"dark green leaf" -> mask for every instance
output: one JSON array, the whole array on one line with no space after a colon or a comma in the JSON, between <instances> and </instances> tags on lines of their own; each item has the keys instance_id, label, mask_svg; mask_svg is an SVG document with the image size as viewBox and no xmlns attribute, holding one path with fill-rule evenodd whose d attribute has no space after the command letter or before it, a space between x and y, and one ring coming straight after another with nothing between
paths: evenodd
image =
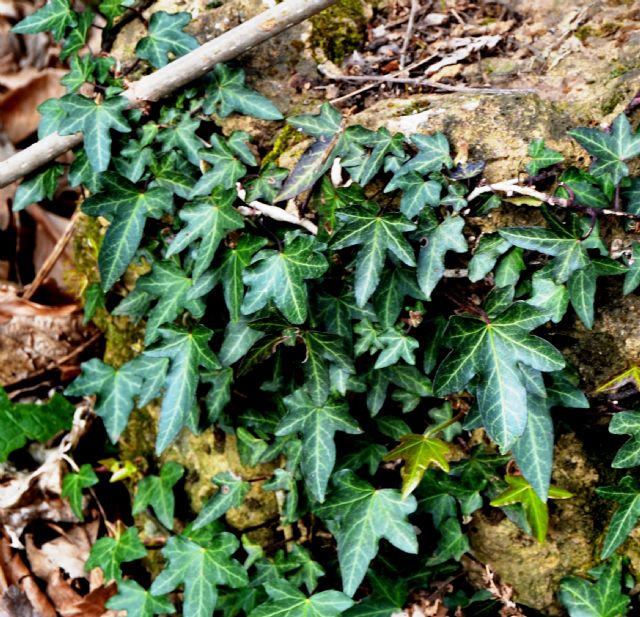
<instances>
[{"instance_id":1,"label":"dark green leaf","mask_svg":"<svg viewBox=\"0 0 640 617\"><path fill-rule=\"evenodd\" d=\"M151 617L161 614L173 614L176 612L174 607L170 601L164 596L156 597L142 587L136 582L132 580L123 580L118 585L118 593L107 601L106 607L113 610L125 610L127 613L127 617Z\"/></svg>"},{"instance_id":2,"label":"dark green leaf","mask_svg":"<svg viewBox=\"0 0 640 617\"><path fill-rule=\"evenodd\" d=\"M528 153L532 160L527 164L526 169L527 173L531 176L536 176L541 170L559 163L563 161L564 157L557 151L546 147L543 139L536 139L529 144Z\"/></svg>"},{"instance_id":3,"label":"dark green leaf","mask_svg":"<svg viewBox=\"0 0 640 617\"><path fill-rule=\"evenodd\" d=\"M162 465L159 476L149 475L144 478L138 483L135 497L132 508L132 514L137 514L144 511L148 506L152 506L159 521L168 529L173 529L173 524L175 501L173 490L174 486L184 474L184 467L177 463L170 461Z\"/></svg>"},{"instance_id":4,"label":"dark green leaf","mask_svg":"<svg viewBox=\"0 0 640 617\"><path fill-rule=\"evenodd\" d=\"M121 563L138 560L146 556L147 552L138 535L138 530L132 527L117 530L115 537L104 537L99 539L93 545L85 566L87 572L96 567L102 568L106 582L113 580L120 582L122 578Z\"/></svg>"},{"instance_id":5,"label":"dark green leaf","mask_svg":"<svg viewBox=\"0 0 640 617\"><path fill-rule=\"evenodd\" d=\"M211 481L219 488L213 497L209 499L202 509L193 523L193 528L197 530L218 519L231 508L239 507L243 502L250 487L249 483L245 481L231 471L227 471L216 474Z\"/></svg>"},{"instance_id":6,"label":"dark green leaf","mask_svg":"<svg viewBox=\"0 0 640 617\"><path fill-rule=\"evenodd\" d=\"M69 0L49 0L44 7L37 10L32 14L26 17L12 28L12 32L19 34L32 34L40 32L51 32L56 41L60 41L64 36L67 28L75 27L77 23L77 15L71 8Z\"/></svg>"},{"instance_id":7,"label":"dark green leaf","mask_svg":"<svg viewBox=\"0 0 640 617\"><path fill-rule=\"evenodd\" d=\"M46 198L52 199L57 188L59 178L63 173L62 165L54 164L43 172L22 181L15 194L13 208L14 212L20 211L32 204L37 203Z\"/></svg>"},{"instance_id":8,"label":"dark green leaf","mask_svg":"<svg viewBox=\"0 0 640 617\"><path fill-rule=\"evenodd\" d=\"M135 52L138 58L149 61L156 68L161 68L169 62L169 54L179 57L199 47L198 41L192 36L182 31L191 20L191 15L185 11L172 14L165 11L156 11L151 17L149 24L148 35L139 41L136 46Z\"/></svg>"}]
</instances>

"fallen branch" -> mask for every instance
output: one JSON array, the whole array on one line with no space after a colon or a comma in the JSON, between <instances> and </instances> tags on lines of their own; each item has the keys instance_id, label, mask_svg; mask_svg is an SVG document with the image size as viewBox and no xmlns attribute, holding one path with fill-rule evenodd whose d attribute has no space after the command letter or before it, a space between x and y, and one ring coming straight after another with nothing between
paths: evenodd
<instances>
[{"instance_id":1,"label":"fallen branch","mask_svg":"<svg viewBox=\"0 0 640 617\"><path fill-rule=\"evenodd\" d=\"M480 185L471 192L467 198L469 202L481 195L488 192L501 192L505 193L509 196L516 194L533 198L552 206L564 208L570 208L586 212L590 214L601 214L634 220L640 220L640 215L617 210L598 208L591 208L577 204L569 199L550 195L537 190L532 187L518 185L519 179L511 179L505 181L489 184Z\"/></svg>"},{"instance_id":2,"label":"fallen branch","mask_svg":"<svg viewBox=\"0 0 640 617\"><path fill-rule=\"evenodd\" d=\"M210 41L190 53L175 60L166 66L132 84L121 95L128 99L132 107L147 101L156 101L171 94L181 87L206 74L217 64L234 58L251 48L328 7L337 0L284 0L283 2ZM0 164L0 187L10 184L82 143L83 137L81 133L65 136L54 133L12 156Z\"/></svg>"},{"instance_id":3,"label":"fallen branch","mask_svg":"<svg viewBox=\"0 0 640 617\"><path fill-rule=\"evenodd\" d=\"M450 85L427 79L419 78L405 78L388 76L365 75L352 76L330 76L331 80L361 82L365 81L389 83L396 84L405 84L417 86L424 86L444 91L468 93L479 94L512 94L535 93L535 89L504 89L498 88L472 87L456 85Z\"/></svg>"}]
</instances>

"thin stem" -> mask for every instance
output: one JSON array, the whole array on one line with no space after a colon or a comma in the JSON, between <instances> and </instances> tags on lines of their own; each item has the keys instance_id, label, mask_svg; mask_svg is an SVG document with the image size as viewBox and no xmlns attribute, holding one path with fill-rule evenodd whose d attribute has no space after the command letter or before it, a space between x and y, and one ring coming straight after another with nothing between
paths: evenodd
<instances>
[{"instance_id":1,"label":"thin stem","mask_svg":"<svg viewBox=\"0 0 640 617\"><path fill-rule=\"evenodd\" d=\"M413 34L415 18L419 7L419 0L411 0L411 5L408 22L399 61L399 68L402 70L405 64L407 51Z\"/></svg>"}]
</instances>

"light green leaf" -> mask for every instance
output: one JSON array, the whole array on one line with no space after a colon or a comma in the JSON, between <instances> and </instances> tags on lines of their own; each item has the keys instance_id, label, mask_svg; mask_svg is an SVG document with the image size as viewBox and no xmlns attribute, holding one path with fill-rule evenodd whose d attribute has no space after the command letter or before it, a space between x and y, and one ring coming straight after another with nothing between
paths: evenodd
<instances>
[{"instance_id":1,"label":"light green leaf","mask_svg":"<svg viewBox=\"0 0 640 617\"><path fill-rule=\"evenodd\" d=\"M391 329L384 332L378 339L381 346L382 350L376 361L374 368L379 369L387 367L397 363L402 358L410 365L415 365L415 350L420 346L417 340L405 334L401 330L395 329Z\"/></svg>"},{"instance_id":2,"label":"light green leaf","mask_svg":"<svg viewBox=\"0 0 640 617\"><path fill-rule=\"evenodd\" d=\"M596 287L596 274L594 266L590 266L573 272L568 281L568 286L569 298L573 307L581 321L588 330L592 330L594 319L594 306Z\"/></svg>"}]
</instances>

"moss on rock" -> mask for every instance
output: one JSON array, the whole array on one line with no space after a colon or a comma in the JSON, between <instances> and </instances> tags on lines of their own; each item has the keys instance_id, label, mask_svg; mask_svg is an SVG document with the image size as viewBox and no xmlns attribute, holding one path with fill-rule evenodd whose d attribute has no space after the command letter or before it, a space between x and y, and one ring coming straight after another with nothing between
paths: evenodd
<instances>
[{"instance_id":1,"label":"moss on rock","mask_svg":"<svg viewBox=\"0 0 640 617\"><path fill-rule=\"evenodd\" d=\"M365 6L361 0L338 0L340 1L311 18L312 28L311 41L312 48L322 50L326 58L338 64L342 62L346 56L359 47L363 39L368 17L365 12Z\"/></svg>"}]
</instances>

